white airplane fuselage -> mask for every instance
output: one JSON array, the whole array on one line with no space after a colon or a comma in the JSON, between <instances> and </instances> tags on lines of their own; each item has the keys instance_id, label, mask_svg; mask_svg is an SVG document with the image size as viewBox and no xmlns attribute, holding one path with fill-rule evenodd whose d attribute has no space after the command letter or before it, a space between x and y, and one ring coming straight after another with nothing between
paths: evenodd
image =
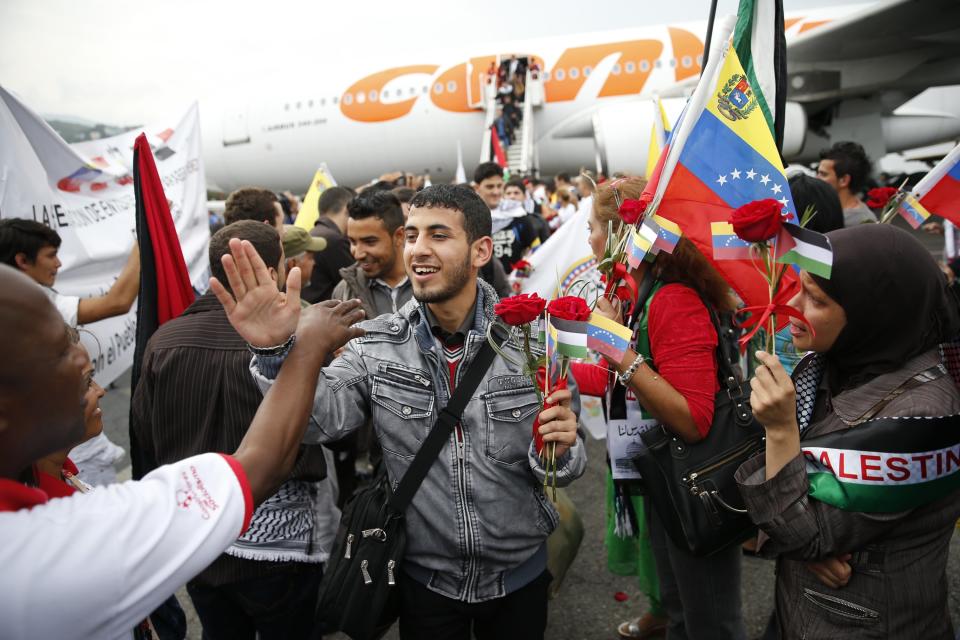
<instances>
[{"instance_id":1,"label":"white airplane fuselage","mask_svg":"<svg viewBox=\"0 0 960 640\"><path fill-rule=\"evenodd\" d=\"M622 157L636 147L636 161L626 166L603 166L606 171L641 171L646 163L647 144L636 145L637 136L649 137L653 113L647 98L699 73L706 22L584 34L480 47L451 59L437 60L427 55L361 71L344 83L326 81L312 83L316 89L257 102L238 100L219 107L201 104L206 172L210 185L225 192L247 184L303 192L317 167L324 161L339 184L360 185L383 173L396 170L429 173L435 182L449 182L455 175L459 142L468 176L480 158L486 116L482 105L483 85L491 64L512 55L527 56L542 69L543 103L533 113L536 166L542 174L596 166L599 144L594 131L598 110L627 101L644 103L639 115L622 124L623 137L606 135L604 145L629 144L631 148L611 157ZM786 18L787 40L851 13L860 7L842 7L817 10ZM665 104L671 120L681 111L681 99Z\"/></svg>"}]
</instances>

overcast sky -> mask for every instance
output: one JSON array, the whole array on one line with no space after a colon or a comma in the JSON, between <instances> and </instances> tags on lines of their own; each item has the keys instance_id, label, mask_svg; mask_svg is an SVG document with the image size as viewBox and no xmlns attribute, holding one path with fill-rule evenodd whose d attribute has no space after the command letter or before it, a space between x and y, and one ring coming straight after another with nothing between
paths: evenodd
<instances>
[{"instance_id":1,"label":"overcast sky","mask_svg":"<svg viewBox=\"0 0 960 640\"><path fill-rule=\"evenodd\" d=\"M41 113L69 114L112 124L138 124L181 113L192 101L219 94L223 87L249 87L248 94L279 90L288 82L322 82L330 68L367 58L380 58L388 67L398 54L502 41L675 22L707 20L709 0L615 0L589 3L578 0L521 3L516 0L491 0L454 3L442 0L331 2L284 0L245 2L234 0L155 0L150 3L115 0L0 0L0 82ZM786 13L853 2L845 0L785 0ZM737 0L719 0L718 15L736 12Z\"/></svg>"}]
</instances>

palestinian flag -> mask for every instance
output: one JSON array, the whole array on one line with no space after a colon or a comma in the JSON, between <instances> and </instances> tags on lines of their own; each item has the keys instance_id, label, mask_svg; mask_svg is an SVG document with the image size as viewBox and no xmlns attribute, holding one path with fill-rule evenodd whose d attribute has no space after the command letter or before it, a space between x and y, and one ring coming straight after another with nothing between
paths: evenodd
<instances>
[{"instance_id":1,"label":"palestinian flag","mask_svg":"<svg viewBox=\"0 0 960 640\"><path fill-rule=\"evenodd\" d=\"M137 239L141 255L141 277L138 297L136 339L132 372L131 396L136 389L146 344L157 328L165 322L180 315L193 301L195 296L180 245L179 239L150 147L145 135L141 134L135 141L133 165ZM137 444L133 425L134 419L131 411L130 448L133 478L138 479L154 467L155 463L145 459Z\"/></svg>"},{"instance_id":2,"label":"palestinian flag","mask_svg":"<svg viewBox=\"0 0 960 640\"><path fill-rule=\"evenodd\" d=\"M569 320L549 316L549 321L551 333L551 338L555 341L557 354L571 358L585 358L589 355L587 347L587 322Z\"/></svg>"},{"instance_id":3,"label":"palestinian flag","mask_svg":"<svg viewBox=\"0 0 960 640\"><path fill-rule=\"evenodd\" d=\"M920 418L884 418L868 421L856 427L801 442L802 452L806 458L810 497L844 510L872 513L897 512L916 508L940 499L960 489L960 414L946 417Z\"/></svg>"},{"instance_id":4,"label":"palestinian flag","mask_svg":"<svg viewBox=\"0 0 960 640\"><path fill-rule=\"evenodd\" d=\"M777 262L796 265L800 268L829 280L832 269L833 258L831 245L828 238L824 235L791 223L784 223L782 227L782 237L778 239L778 245L785 248L792 244L790 248L777 257Z\"/></svg>"}]
</instances>

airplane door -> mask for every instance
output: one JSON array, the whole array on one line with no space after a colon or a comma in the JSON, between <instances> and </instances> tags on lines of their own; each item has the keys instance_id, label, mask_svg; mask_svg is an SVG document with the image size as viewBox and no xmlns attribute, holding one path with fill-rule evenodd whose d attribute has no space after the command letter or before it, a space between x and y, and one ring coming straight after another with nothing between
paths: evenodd
<instances>
[{"instance_id":1,"label":"airplane door","mask_svg":"<svg viewBox=\"0 0 960 640\"><path fill-rule=\"evenodd\" d=\"M240 107L229 107L224 111L223 132L223 146L229 146L250 143L250 138L247 117L247 106Z\"/></svg>"}]
</instances>

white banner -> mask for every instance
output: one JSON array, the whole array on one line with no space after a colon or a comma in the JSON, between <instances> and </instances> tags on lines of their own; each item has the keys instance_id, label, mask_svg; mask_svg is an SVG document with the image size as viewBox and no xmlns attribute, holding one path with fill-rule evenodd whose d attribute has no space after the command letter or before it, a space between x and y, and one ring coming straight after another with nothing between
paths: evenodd
<instances>
[{"instance_id":1,"label":"white banner","mask_svg":"<svg viewBox=\"0 0 960 640\"><path fill-rule=\"evenodd\" d=\"M144 131L150 141L193 285L199 291L205 290L209 269L207 255L209 231L198 109L195 103L178 122L171 120L100 140L69 145L32 110L0 86L0 217L34 219L59 232L62 242L58 255L63 264L53 287L61 294L88 297L106 294L123 267L135 241L135 203L132 176L132 146L137 135ZM136 304L129 313L85 326L97 339L82 333L82 338L96 364L96 380L104 387L131 367L135 342Z\"/></svg>"},{"instance_id":2,"label":"white banner","mask_svg":"<svg viewBox=\"0 0 960 640\"><path fill-rule=\"evenodd\" d=\"M589 244L589 234L587 226L590 210L586 208L581 210L566 222L531 255L525 258L533 269L529 277L518 279L522 293L536 293L546 300L550 300L559 296L576 280L587 280L599 285L599 274L596 269L596 262Z\"/></svg>"}]
</instances>

